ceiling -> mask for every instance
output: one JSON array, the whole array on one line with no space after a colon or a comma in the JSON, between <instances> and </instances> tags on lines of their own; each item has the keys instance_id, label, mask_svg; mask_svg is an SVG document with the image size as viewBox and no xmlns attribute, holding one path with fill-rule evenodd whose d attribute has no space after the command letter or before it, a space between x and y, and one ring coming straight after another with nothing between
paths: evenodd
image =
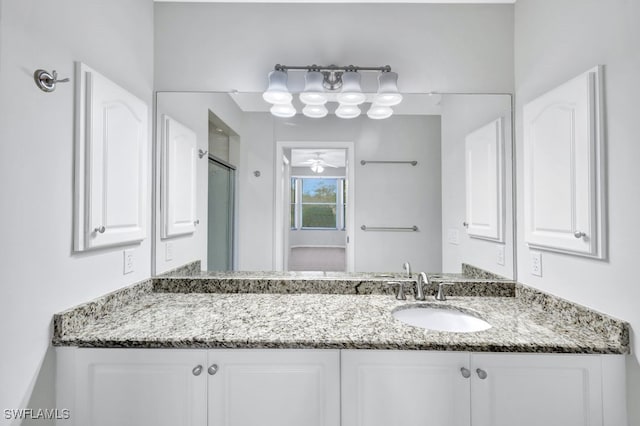
<instances>
[{"instance_id":1,"label":"ceiling","mask_svg":"<svg viewBox=\"0 0 640 426\"><path fill-rule=\"evenodd\" d=\"M320 159L329 164L339 167L346 167L346 154L344 149L291 149L291 167L309 167L308 160Z\"/></svg>"},{"instance_id":2,"label":"ceiling","mask_svg":"<svg viewBox=\"0 0 640 426\"><path fill-rule=\"evenodd\" d=\"M423 4L513 4L517 0L311 0L252 0L153 0L159 2L190 3L298 3L302 4L307 3L386 3L391 4L396 3L400 4L404 3Z\"/></svg>"}]
</instances>

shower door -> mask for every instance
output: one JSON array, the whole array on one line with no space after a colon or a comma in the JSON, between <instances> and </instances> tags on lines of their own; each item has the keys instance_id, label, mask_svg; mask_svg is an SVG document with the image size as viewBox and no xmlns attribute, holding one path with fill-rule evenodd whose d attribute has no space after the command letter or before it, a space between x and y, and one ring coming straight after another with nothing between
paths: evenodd
<instances>
[{"instance_id":1,"label":"shower door","mask_svg":"<svg viewBox=\"0 0 640 426\"><path fill-rule=\"evenodd\" d=\"M223 271L234 270L234 240L235 168L225 162L210 156L208 170L208 257L207 270Z\"/></svg>"}]
</instances>

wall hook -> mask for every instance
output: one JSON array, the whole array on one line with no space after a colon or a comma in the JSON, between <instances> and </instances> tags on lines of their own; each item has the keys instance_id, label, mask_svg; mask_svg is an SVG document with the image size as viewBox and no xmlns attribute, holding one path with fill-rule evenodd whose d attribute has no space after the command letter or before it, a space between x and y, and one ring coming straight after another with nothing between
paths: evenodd
<instances>
[{"instance_id":1,"label":"wall hook","mask_svg":"<svg viewBox=\"0 0 640 426\"><path fill-rule=\"evenodd\" d=\"M58 80L58 76L55 70L51 73L48 72L42 69L38 69L33 73L35 83L39 88L45 92L54 92L57 83L63 83L68 82L71 80L68 78Z\"/></svg>"},{"instance_id":2,"label":"wall hook","mask_svg":"<svg viewBox=\"0 0 640 426\"><path fill-rule=\"evenodd\" d=\"M205 155L209 154L207 153L209 152L201 149L200 149L198 151L198 155L201 160Z\"/></svg>"}]
</instances>

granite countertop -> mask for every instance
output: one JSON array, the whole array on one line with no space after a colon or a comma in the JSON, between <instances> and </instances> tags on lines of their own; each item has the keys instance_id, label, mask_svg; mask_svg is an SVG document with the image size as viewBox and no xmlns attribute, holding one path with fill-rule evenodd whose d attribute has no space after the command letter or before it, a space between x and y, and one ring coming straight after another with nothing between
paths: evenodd
<instances>
[{"instance_id":1,"label":"granite countertop","mask_svg":"<svg viewBox=\"0 0 640 426\"><path fill-rule=\"evenodd\" d=\"M491 297L453 296L444 302L436 302L431 296L427 302L415 302L409 293L406 301L399 301L389 294L387 286L376 289L374 282L368 295L349 291L363 287L360 279L346 285L341 281L340 287L350 289L335 295L327 291L285 292L278 277L276 287L241 287L252 280L263 280L265 276L237 278L242 291L232 291L233 277L225 277L225 285L203 286L211 291L195 291L184 283L205 282L213 278L210 274L199 276L153 279L54 316L54 345L88 347L173 348L291 348L382 349L517 352L587 353L629 353L629 335L628 324L591 310L511 282L514 292L512 296L496 294ZM459 309L476 315L492 325L488 330L470 333L439 332L406 325L392 316L392 311L402 305L427 305ZM483 281L487 290L494 281L490 280L470 280L466 283L478 291ZM169 288L173 278L176 289ZM247 291L258 288L267 291ZM203 285L194 285L201 290Z\"/></svg>"}]
</instances>

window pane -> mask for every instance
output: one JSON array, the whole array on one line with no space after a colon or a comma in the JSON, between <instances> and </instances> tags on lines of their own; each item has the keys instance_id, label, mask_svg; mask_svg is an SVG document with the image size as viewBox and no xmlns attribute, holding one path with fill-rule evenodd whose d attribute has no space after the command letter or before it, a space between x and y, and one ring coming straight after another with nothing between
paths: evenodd
<instances>
[{"instance_id":1,"label":"window pane","mask_svg":"<svg viewBox=\"0 0 640 426\"><path fill-rule=\"evenodd\" d=\"M302 204L302 227L323 228L336 228L336 205L316 205Z\"/></svg>"},{"instance_id":2,"label":"window pane","mask_svg":"<svg viewBox=\"0 0 640 426\"><path fill-rule=\"evenodd\" d=\"M292 229L295 228L295 204L291 204L290 217L290 226Z\"/></svg>"},{"instance_id":3,"label":"window pane","mask_svg":"<svg viewBox=\"0 0 640 426\"><path fill-rule=\"evenodd\" d=\"M335 203L336 199L337 179L319 179L313 178L311 179L302 179L302 202L304 203L308 202L315 203Z\"/></svg>"}]
</instances>

